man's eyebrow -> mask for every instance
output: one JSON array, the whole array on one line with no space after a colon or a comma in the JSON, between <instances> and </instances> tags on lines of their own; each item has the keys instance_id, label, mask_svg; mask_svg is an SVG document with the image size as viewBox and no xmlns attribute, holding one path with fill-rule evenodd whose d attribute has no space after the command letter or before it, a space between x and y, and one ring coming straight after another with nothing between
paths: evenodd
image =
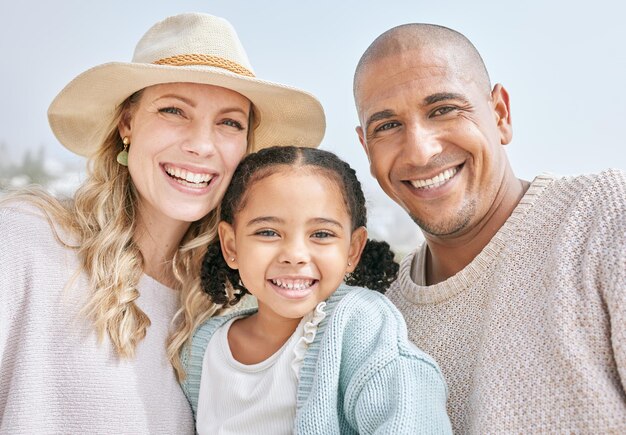
<instances>
[{"instance_id":1,"label":"man's eyebrow","mask_svg":"<svg viewBox=\"0 0 626 435\"><path fill-rule=\"evenodd\" d=\"M466 104L469 104L469 102L465 96L461 94L455 93L447 93L437 93L427 96L424 100L425 105L430 105L441 101L452 100L459 100Z\"/></svg>"},{"instance_id":2,"label":"man's eyebrow","mask_svg":"<svg viewBox=\"0 0 626 435\"><path fill-rule=\"evenodd\" d=\"M382 120L391 118L392 117L397 116L394 114L396 113L391 110L383 110L373 114L367 119L366 126L366 131L372 123Z\"/></svg>"}]
</instances>

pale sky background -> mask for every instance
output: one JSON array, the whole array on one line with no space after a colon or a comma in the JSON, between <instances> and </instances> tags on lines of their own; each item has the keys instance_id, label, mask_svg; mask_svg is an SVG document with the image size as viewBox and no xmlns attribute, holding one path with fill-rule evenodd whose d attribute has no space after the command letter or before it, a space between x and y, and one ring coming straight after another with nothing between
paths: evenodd
<instances>
[{"instance_id":1,"label":"pale sky background","mask_svg":"<svg viewBox=\"0 0 626 435\"><path fill-rule=\"evenodd\" d=\"M3 0L0 6L0 76L3 102L0 106L0 142L8 145L16 159L27 149L44 145L48 156L64 162L81 162L58 144L47 124L46 112L50 101L71 79L88 68L109 61L130 61L136 42L151 25L167 16L190 11L206 12L226 18L235 26L258 77L294 85L314 93L321 101L327 113L327 132L321 147L334 151L356 168L377 216L382 208L398 216L369 173L366 158L354 131L357 119L352 96L352 76L358 59L374 38L391 27L409 22L425 22L445 25L463 33L479 48L494 83L500 82L509 90L514 129L514 139L507 150L517 176L528 179L543 171L566 175L598 171L611 166L626 171L626 140L623 133L626 122L626 8L621 1L599 0L591 2L547 1L502 2L474 0L446 1L280 1L194 0L168 1ZM389 230L401 224L387 218Z\"/></svg>"}]
</instances>

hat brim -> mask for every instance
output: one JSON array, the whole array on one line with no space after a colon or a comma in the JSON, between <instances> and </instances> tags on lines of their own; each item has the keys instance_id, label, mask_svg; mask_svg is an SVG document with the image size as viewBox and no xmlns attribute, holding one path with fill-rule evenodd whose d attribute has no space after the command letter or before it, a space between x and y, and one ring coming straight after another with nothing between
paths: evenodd
<instances>
[{"instance_id":1,"label":"hat brim","mask_svg":"<svg viewBox=\"0 0 626 435\"><path fill-rule=\"evenodd\" d=\"M317 99L307 92L285 85L275 83L252 77L242 76L217 67L203 66L173 66L149 64L112 62L94 67L77 76L55 98L48 109L48 118L53 133L64 146L73 152L87 157L94 153L103 141L104 130L111 122L120 104L133 93L148 86L165 83L186 82L215 85L233 90L248 98L253 104L259 116L259 123L254 132L254 150L272 146L293 146L317 147L325 133L325 118L323 108Z\"/></svg>"}]
</instances>

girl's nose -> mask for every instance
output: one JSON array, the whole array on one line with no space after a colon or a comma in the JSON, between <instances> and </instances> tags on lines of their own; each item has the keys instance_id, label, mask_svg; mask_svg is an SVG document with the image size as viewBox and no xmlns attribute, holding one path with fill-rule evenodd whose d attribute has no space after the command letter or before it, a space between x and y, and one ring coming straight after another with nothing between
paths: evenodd
<instances>
[{"instance_id":1,"label":"girl's nose","mask_svg":"<svg viewBox=\"0 0 626 435\"><path fill-rule=\"evenodd\" d=\"M310 261L310 254L305 242L301 240L290 240L285 242L279 256L279 260L281 263L292 264L305 264Z\"/></svg>"}]
</instances>

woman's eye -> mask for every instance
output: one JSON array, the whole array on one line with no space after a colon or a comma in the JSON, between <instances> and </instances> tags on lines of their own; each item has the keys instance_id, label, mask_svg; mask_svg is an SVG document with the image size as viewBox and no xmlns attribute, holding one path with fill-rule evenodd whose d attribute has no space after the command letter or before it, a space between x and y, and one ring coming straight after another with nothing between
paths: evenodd
<instances>
[{"instance_id":1,"label":"woman's eye","mask_svg":"<svg viewBox=\"0 0 626 435\"><path fill-rule=\"evenodd\" d=\"M167 107L159 109L160 114L161 113L165 113L178 115L182 115L182 110L178 109L180 108L172 107Z\"/></svg>"},{"instance_id":2,"label":"woman's eye","mask_svg":"<svg viewBox=\"0 0 626 435\"><path fill-rule=\"evenodd\" d=\"M231 119L227 119L222 122L225 125L236 128L238 130L244 130L244 128L240 122Z\"/></svg>"},{"instance_id":3,"label":"woman's eye","mask_svg":"<svg viewBox=\"0 0 626 435\"><path fill-rule=\"evenodd\" d=\"M397 127L401 124L400 123L395 121L391 121L393 122L388 122L381 125L376 128L375 131L377 132L389 130Z\"/></svg>"},{"instance_id":4,"label":"woman's eye","mask_svg":"<svg viewBox=\"0 0 626 435\"><path fill-rule=\"evenodd\" d=\"M261 230L254 233L256 235L264 237L274 237L278 236L278 233L273 230L265 229L267 230Z\"/></svg>"}]
</instances>

